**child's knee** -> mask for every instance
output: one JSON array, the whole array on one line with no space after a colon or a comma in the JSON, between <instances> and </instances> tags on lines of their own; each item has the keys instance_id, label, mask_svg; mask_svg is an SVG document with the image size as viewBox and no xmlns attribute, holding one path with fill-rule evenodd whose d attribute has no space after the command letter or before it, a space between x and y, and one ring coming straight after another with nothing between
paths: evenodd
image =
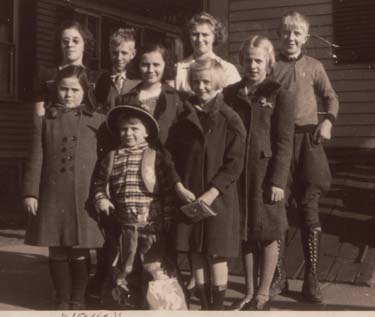
<instances>
[{"instance_id":1,"label":"child's knee","mask_svg":"<svg viewBox=\"0 0 375 317\"><path fill-rule=\"evenodd\" d=\"M49 257L54 260L63 261L65 261L69 259L69 248L65 247L49 247Z\"/></svg>"},{"instance_id":2,"label":"child's knee","mask_svg":"<svg viewBox=\"0 0 375 317\"><path fill-rule=\"evenodd\" d=\"M89 249L79 249L71 248L70 253L69 255L70 259L75 260L84 260L88 258L89 258Z\"/></svg>"}]
</instances>

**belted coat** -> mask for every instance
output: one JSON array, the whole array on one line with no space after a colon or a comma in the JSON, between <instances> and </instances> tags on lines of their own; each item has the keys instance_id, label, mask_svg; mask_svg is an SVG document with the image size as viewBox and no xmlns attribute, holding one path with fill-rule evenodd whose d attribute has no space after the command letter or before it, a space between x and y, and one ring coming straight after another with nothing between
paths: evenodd
<instances>
[{"instance_id":1,"label":"belted coat","mask_svg":"<svg viewBox=\"0 0 375 317\"><path fill-rule=\"evenodd\" d=\"M211 206L218 216L209 217L197 223L193 224L181 217L177 227L176 247L178 251L192 251L228 257L235 257L239 255L240 238L239 240L239 208L236 182L242 171L244 154L245 130L239 116L223 102L223 97L220 93L211 103L207 118L206 125L202 126L196 110L192 102L186 100L183 110L176 123L171 129L166 147L171 151L175 166L175 172L172 178L174 183L181 182L188 189L194 193L197 198L212 187L217 188L220 193Z\"/></svg>"},{"instance_id":2,"label":"belted coat","mask_svg":"<svg viewBox=\"0 0 375 317\"><path fill-rule=\"evenodd\" d=\"M271 79L265 79L251 95L247 94L245 79L224 89L225 102L241 117L247 132L244 170L238 183L241 213L241 234L244 241L250 240L271 241L281 239L288 226L284 200L274 203L270 201L271 186L276 186L285 190L289 174L293 145L294 121L293 104L289 93L281 88L279 83Z\"/></svg>"},{"instance_id":3,"label":"belted coat","mask_svg":"<svg viewBox=\"0 0 375 317\"><path fill-rule=\"evenodd\" d=\"M26 166L24 181L23 197L34 197L38 199L38 208L36 216L30 216L25 239L26 244L51 247L66 246L92 248L102 247L103 237L96 220L96 213L91 206L90 192L92 177L101 148L99 144L103 141L100 131L106 127L102 125L105 118L102 114L90 112L83 107L68 111L62 108L53 106L48 109L45 115L36 119L32 140L32 148Z\"/></svg>"}]
</instances>

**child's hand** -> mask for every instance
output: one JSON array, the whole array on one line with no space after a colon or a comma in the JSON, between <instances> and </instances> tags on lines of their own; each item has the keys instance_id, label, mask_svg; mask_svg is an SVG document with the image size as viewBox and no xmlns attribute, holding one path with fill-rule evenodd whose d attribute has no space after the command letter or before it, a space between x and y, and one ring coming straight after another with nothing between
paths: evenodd
<instances>
[{"instance_id":1,"label":"child's hand","mask_svg":"<svg viewBox=\"0 0 375 317\"><path fill-rule=\"evenodd\" d=\"M190 203L196 200L194 193L193 193L184 187L182 183L178 182L180 183L176 183L175 188L177 194L180 200L184 202L185 203Z\"/></svg>"},{"instance_id":2,"label":"child's hand","mask_svg":"<svg viewBox=\"0 0 375 317\"><path fill-rule=\"evenodd\" d=\"M281 188L275 186L271 186L271 201L274 202L278 202L284 199L284 190Z\"/></svg>"},{"instance_id":3,"label":"child's hand","mask_svg":"<svg viewBox=\"0 0 375 317\"><path fill-rule=\"evenodd\" d=\"M108 216L109 216L111 212L115 209L114 205L112 204L110 200L106 198L103 198L96 201L96 206L97 211L102 212L103 212Z\"/></svg>"},{"instance_id":4,"label":"child's hand","mask_svg":"<svg viewBox=\"0 0 375 317\"><path fill-rule=\"evenodd\" d=\"M324 140L328 140L331 139L331 134L332 124L330 120L326 119L320 123L317 127L314 133L314 140L318 143L319 143Z\"/></svg>"},{"instance_id":5,"label":"child's hand","mask_svg":"<svg viewBox=\"0 0 375 317\"><path fill-rule=\"evenodd\" d=\"M25 199L24 197L23 204L24 208L27 212L32 214L32 215L36 216L37 211L38 207L38 201L36 198L32 197L26 197Z\"/></svg>"},{"instance_id":6,"label":"child's hand","mask_svg":"<svg viewBox=\"0 0 375 317\"><path fill-rule=\"evenodd\" d=\"M219 195L219 191L214 187L213 187L207 191L198 198L198 200L205 202L209 207L213 202Z\"/></svg>"}]
</instances>

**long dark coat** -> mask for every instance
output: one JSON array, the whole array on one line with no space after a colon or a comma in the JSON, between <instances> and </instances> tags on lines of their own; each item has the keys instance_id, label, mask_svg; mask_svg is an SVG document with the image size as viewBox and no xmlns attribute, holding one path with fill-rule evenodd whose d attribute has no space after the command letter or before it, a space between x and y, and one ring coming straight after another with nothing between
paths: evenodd
<instances>
[{"instance_id":1,"label":"long dark coat","mask_svg":"<svg viewBox=\"0 0 375 317\"><path fill-rule=\"evenodd\" d=\"M246 150L246 155L243 174L240 179L239 183L241 214L241 228L243 240L275 241L282 238L288 226L284 200L275 204L270 201L270 189L272 185L276 186L285 190L289 173L293 144L294 122L293 104L288 92L280 88L280 84L270 79L265 79L251 96L247 95L245 89L245 80L228 87L224 91L225 99L229 106L237 112L241 118L247 131Z\"/></svg>"},{"instance_id":2,"label":"long dark coat","mask_svg":"<svg viewBox=\"0 0 375 317\"><path fill-rule=\"evenodd\" d=\"M89 112L83 108L79 110L64 111L62 107L50 107L45 116L37 118L33 134L32 149L27 162L24 180L24 197L34 197L38 199L38 208L36 216L30 216L25 240L26 244L41 246L73 246L89 248L101 247L103 243L103 238L95 218L96 214L90 205L90 189L93 172L97 161L98 139L99 130L105 118L104 115Z\"/></svg>"},{"instance_id":3,"label":"long dark coat","mask_svg":"<svg viewBox=\"0 0 375 317\"><path fill-rule=\"evenodd\" d=\"M162 144L165 144L169 133L170 128L174 122L177 116L182 110L182 102L177 91L172 87L163 83L160 96L158 99L156 107L153 116L157 120L160 129L159 134L159 138ZM131 90L126 94L118 98L116 102L117 105L127 105L140 106L139 94L141 87L141 83Z\"/></svg>"},{"instance_id":4,"label":"long dark coat","mask_svg":"<svg viewBox=\"0 0 375 317\"><path fill-rule=\"evenodd\" d=\"M184 106L184 110L171 130L167 146L171 151L175 164L177 174L173 175L174 183L181 181L185 187L194 193L197 198L212 187L218 188L220 194L210 207L219 214L214 217L210 217L195 224L185 221L180 221L177 226L176 248L180 251L188 251L203 252L207 254L229 257L236 257L239 253L240 238L239 233L239 212L237 188L236 182L242 171L244 155L245 130L239 116L223 102L223 97L220 93L211 105L206 130L202 126L194 106L188 100Z\"/></svg>"}]
</instances>

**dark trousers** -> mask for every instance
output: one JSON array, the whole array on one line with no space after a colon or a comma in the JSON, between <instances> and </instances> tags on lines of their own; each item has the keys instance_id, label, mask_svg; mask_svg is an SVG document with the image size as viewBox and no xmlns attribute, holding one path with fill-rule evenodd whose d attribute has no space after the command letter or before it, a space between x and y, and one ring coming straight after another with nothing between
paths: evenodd
<instances>
[{"instance_id":1,"label":"dark trousers","mask_svg":"<svg viewBox=\"0 0 375 317\"><path fill-rule=\"evenodd\" d=\"M294 144L290 175L288 183L288 202L289 208L298 212L289 212L290 223L297 223L302 228L310 231L315 229L321 227L319 216L319 200L323 191L329 188L331 181L331 176L327 158L323 148L322 144L315 142L313 138L313 126L309 126L310 129L302 130L297 129L294 138ZM293 218L298 217L298 219Z\"/></svg>"},{"instance_id":2,"label":"dark trousers","mask_svg":"<svg viewBox=\"0 0 375 317\"><path fill-rule=\"evenodd\" d=\"M111 268L117 254L119 243L119 239L121 230L113 214L108 216L106 215L102 215L100 220L100 224L104 233L105 241L102 248L97 250L97 267L96 271L95 278L100 285L102 285L106 279L112 273Z\"/></svg>"}]
</instances>

